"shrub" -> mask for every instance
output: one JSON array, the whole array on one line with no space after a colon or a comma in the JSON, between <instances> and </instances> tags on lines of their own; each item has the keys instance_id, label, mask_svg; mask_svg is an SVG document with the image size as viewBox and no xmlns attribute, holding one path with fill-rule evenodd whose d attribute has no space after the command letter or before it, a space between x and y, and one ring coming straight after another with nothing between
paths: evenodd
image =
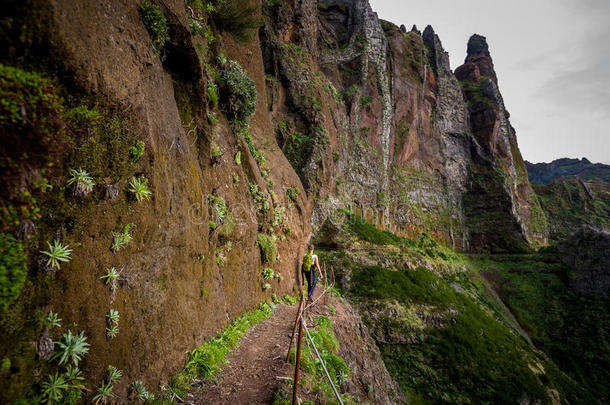
<instances>
[{"instance_id":1,"label":"shrub","mask_svg":"<svg viewBox=\"0 0 610 405\"><path fill-rule=\"evenodd\" d=\"M131 161L135 163L144 154L145 150L145 143L142 141L138 141L136 145L129 148L129 152Z\"/></svg>"},{"instance_id":2,"label":"shrub","mask_svg":"<svg viewBox=\"0 0 610 405\"><path fill-rule=\"evenodd\" d=\"M230 61L223 69L221 75L221 82L228 107L230 118L240 121L245 121L248 117L254 113L256 107L257 95L255 84L238 62L234 61Z\"/></svg>"},{"instance_id":3,"label":"shrub","mask_svg":"<svg viewBox=\"0 0 610 405\"><path fill-rule=\"evenodd\" d=\"M18 243L12 235L6 234L0 234L0 312L6 311L10 305L19 295L26 278L27 272L26 257L21 243Z\"/></svg>"},{"instance_id":4,"label":"shrub","mask_svg":"<svg viewBox=\"0 0 610 405\"><path fill-rule=\"evenodd\" d=\"M135 177L135 176L131 178L129 186L129 190L134 196L138 202L150 199L151 192L148 188L148 180L145 176Z\"/></svg>"},{"instance_id":5,"label":"shrub","mask_svg":"<svg viewBox=\"0 0 610 405\"><path fill-rule=\"evenodd\" d=\"M277 249L274 237L259 233L257 236L256 242L259 247L261 255L261 259L263 263L270 263L275 262L277 255Z\"/></svg>"},{"instance_id":6,"label":"shrub","mask_svg":"<svg viewBox=\"0 0 610 405\"><path fill-rule=\"evenodd\" d=\"M257 0L220 0L216 7L216 11L213 17L217 27L221 30L229 33L239 42L246 43L252 40L256 31L259 27L261 23L259 9Z\"/></svg>"},{"instance_id":7,"label":"shrub","mask_svg":"<svg viewBox=\"0 0 610 405\"><path fill-rule=\"evenodd\" d=\"M152 38L153 50L156 54L160 53L166 41L170 39L168 26L166 18L158 7L147 0L144 0L141 5L140 10L140 16L143 23Z\"/></svg>"},{"instance_id":8,"label":"shrub","mask_svg":"<svg viewBox=\"0 0 610 405\"><path fill-rule=\"evenodd\" d=\"M372 102L372 97L370 96L362 96L360 102L361 100L361 105L364 106L370 105Z\"/></svg>"},{"instance_id":9,"label":"shrub","mask_svg":"<svg viewBox=\"0 0 610 405\"><path fill-rule=\"evenodd\" d=\"M54 343L59 345L58 351L56 353L53 357L55 358L59 357L59 364L61 365L70 361L76 366L78 366L78 362L81 360L81 356L85 355L89 350L89 345L86 341L86 337L84 336L84 332L82 332L78 335L73 335L69 329L67 334L63 334L62 340Z\"/></svg>"},{"instance_id":10,"label":"shrub","mask_svg":"<svg viewBox=\"0 0 610 405\"><path fill-rule=\"evenodd\" d=\"M71 260L70 256L72 251L68 245L62 245L59 240L55 239L52 246L48 241L47 244L50 250L46 251L42 251L42 253L48 256L47 266L51 266L51 269L55 268L60 269L60 262L68 262Z\"/></svg>"}]
</instances>

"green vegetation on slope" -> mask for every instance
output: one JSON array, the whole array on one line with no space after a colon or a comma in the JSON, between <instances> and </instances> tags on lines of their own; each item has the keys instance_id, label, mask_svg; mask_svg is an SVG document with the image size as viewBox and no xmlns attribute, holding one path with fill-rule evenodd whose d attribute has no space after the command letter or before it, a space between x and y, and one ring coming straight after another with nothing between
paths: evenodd
<instances>
[{"instance_id":1,"label":"green vegetation on slope","mask_svg":"<svg viewBox=\"0 0 610 405\"><path fill-rule=\"evenodd\" d=\"M547 255L530 255L526 256L511 256L498 260L480 258L475 262L479 270L490 279L495 280L495 284L501 291L501 297L523 327L531 337L536 346L545 351L560 368L569 374L573 380L606 402L610 399L610 388L607 383L610 379L610 301L588 296L576 294L569 290L565 283L567 269Z\"/></svg>"},{"instance_id":2,"label":"green vegetation on slope","mask_svg":"<svg viewBox=\"0 0 610 405\"><path fill-rule=\"evenodd\" d=\"M420 304L434 306L436 310L452 309L458 313L454 318L445 321L449 324L444 327L427 327L422 331L421 342L411 345L381 344L381 350L389 371L407 392L415 392L423 398L435 403L511 403L523 396L545 402L547 398L544 386L530 367L530 363L535 364L537 360L533 354L529 353L525 343L488 314L466 296L457 292L445 281L422 267L415 270L391 270L376 266L364 268L354 274L351 294L366 299L398 300L403 305Z\"/></svg>"},{"instance_id":3,"label":"green vegetation on slope","mask_svg":"<svg viewBox=\"0 0 610 405\"><path fill-rule=\"evenodd\" d=\"M416 241L400 238L365 224L354 227L348 220L343 228L361 241L373 241L348 251L319 251L322 263L335 268L339 282L359 308L364 320L380 348L388 370L413 403L435 404L456 403L514 404L525 399L549 405L555 397L570 403L596 403L594 386L586 384L586 379L572 373L565 363L576 359L580 354L596 360L598 369L605 366L603 353L605 342L591 345L589 351L582 350L589 340L582 332L594 327L596 312L586 313L591 318L584 326L573 324L581 333L573 336L580 342L562 341L560 322L552 323L555 333L548 338L549 346L542 346L546 354L535 349L520 334L527 337L500 299L478 273L484 263L492 262L457 254L441 247L424 234ZM547 282L531 282L523 280L523 293L514 297L517 303L524 302L526 296L538 305L536 312L527 316L513 310L527 332L538 324L546 312L560 314L567 308L560 308L566 295ZM543 263L544 256L520 255L540 265L541 270L552 272L561 267L558 263ZM557 345L576 348L575 353L564 362L557 358L553 351ZM596 381L607 380L607 376L601 372ZM548 275L536 275L545 281ZM508 303L511 310L518 305ZM538 344L535 332L531 337ZM583 299L573 305L583 305ZM550 294L557 294L557 298L551 299ZM571 375L564 374L558 366ZM556 274L556 282L562 282ZM370 265L371 261L380 265Z\"/></svg>"}]
</instances>

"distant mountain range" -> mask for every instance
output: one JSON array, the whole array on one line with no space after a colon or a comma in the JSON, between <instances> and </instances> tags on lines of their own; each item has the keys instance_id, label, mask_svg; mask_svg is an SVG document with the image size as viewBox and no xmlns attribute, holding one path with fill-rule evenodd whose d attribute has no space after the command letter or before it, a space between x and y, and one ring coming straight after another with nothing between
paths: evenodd
<instances>
[{"instance_id":1,"label":"distant mountain range","mask_svg":"<svg viewBox=\"0 0 610 405\"><path fill-rule=\"evenodd\" d=\"M583 180L599 179L603 181L610 181L610 165L606 165L601 163L591 163L588 159L584 158L580 159L562 158L549 163L538 163L534 164L527 161L525 162L530 182L534 184L548 184L559 178L570 177L577 177Z\"/></svg>"}]
</instances>

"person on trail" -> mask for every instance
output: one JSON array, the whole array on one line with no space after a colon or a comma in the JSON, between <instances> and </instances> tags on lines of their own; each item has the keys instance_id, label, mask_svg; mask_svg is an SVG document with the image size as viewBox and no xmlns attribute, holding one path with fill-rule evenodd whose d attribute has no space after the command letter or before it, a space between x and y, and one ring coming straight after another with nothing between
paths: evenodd
<instances>
[{"instance_id":1,"label":"person on trail","mask_svg":"<svg viewBox=\"0 0 610 405\"><path fill-rule=\"evenodd\" d=\"M308 297L310 301L313 297L313 295L317 280L316 273L316 268L321 273L318 256L313 254L314 252L314 246L315 245L311 244L308 246L308 250L303 260L302 270L303 282L302 280L304 286L305 280L307 280L308 288Z\"/></svg>"}]
</instances>

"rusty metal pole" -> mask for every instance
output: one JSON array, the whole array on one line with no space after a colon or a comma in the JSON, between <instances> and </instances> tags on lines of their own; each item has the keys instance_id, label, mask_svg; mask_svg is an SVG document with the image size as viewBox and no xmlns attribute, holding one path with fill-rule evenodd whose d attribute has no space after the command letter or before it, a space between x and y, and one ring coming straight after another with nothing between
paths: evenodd
<instances>
[{"instance_id":1,"label":"rusty metal pole","mask_svg":"<svg viewBox=\"0 0 610 405\"><path fill-rule=\"evenodd\" d=\"M294 339L298 322L301 316L301 308L303 304L303 300L301 298L297 311L297 315L294 323L290 341L286 357L286 362L290 361L289 360L289 356L290 352Z\"/></svg>"},{"instance_id":2,"label":"rusty metal pole","mask_svg":"<svg viewBox=\"0 0 610 405\"><path fill-rule=\"evenodd\" d=\"M323 274L324 290L328 289L327 288L327 278L326 265L324 265L323 268ZM327 303L327 298L325 294L324 299L324 305L328 304Z\"/></svg>"},{"instance_id":3,"label":"rusty metal pole","mask_svg":"<svg viewBox=\"0 0 610 405\"><path fill-rule=\"evenodd\" d=\"M297 343L297 350L295 360L295 371L294 375L293 396L292 405L297 405L297 399L298 385L300 373L300 368L299 370L300 365L301 349L302 342L303 328L303 317L301 315L299 325L299 333Z\"/></svg>"}]
</instances>

